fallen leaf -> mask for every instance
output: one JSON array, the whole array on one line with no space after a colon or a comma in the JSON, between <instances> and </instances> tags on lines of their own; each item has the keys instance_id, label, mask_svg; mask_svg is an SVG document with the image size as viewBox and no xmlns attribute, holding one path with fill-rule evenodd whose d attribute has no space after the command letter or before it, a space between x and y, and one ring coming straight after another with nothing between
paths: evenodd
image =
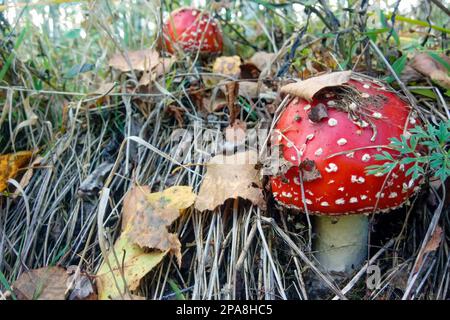
<instances>
[{"instance_id":1,"label":"fallen leaf","mask_svg":"<svg viewBox=\"0 0 450 320\"><path fill-rule=\"evenodd\" d=\"M7 187L7 180L15 177L19 170L25 166L29 162L31 158L33 153L30 151L20 151L20 152L9 154L4 155L0 155L0 192L3 192Z\"/></svg>"},{"instance_id":2,"label":"fallen leaf","mask_svg":"<svg viewBox=\"0 0 450 320\"><path fill-rule=\"evenodd\" d=\"M159 54L157 51L150 49L144 49L136 51L130 51L123 54L119 53L114 54L108 62L108 65L113 68L119 70L123 72L128 72L133 70L138 71L152 70L160 61L159 58Z\"/></svg>"},{"instance_id":3,"label":"fallen leaf","mask_svg":"<svg viewBox=\"0 0 450 320\"><path fill-rule=\"evenodd\" d=\"M143 72L139 82L140 85L147 85L152 81L153 81L159 76L167 72L174 61L174 58L162 58L157 51L152 49L143 49L136 51L130 51L124 54L118 53L112 56L108 63L109 66L122 72L137 71Z\"/></svg>"},{"instance_id":4,"label":"fallen leaf","mask_svg":"<svg viewBox=\"0 0 450 320\"><path fill-rule=\"evenodd\" d=\"M264 71L266 68L268 69L272 68L277 55L274 53L269 53L262 51L261 52L257 52L249 59L249 63L250 62L256 66L260 71Z\"/></svg>"},{"instance_id":5,"label":"fallen leaf","mask_svg":"<svg viewBox=\"0 0 450 320\"><path fill-rule=\"evenodd\" d=\"M266 85L262 83L258 84L258 82L244 81L240 81L239 84L239 95L251 99L255 99L259 98L260 94L263 93L267 93L271 91Z\"/></svg>"},{"instance_id":6,"label":"fallen leaf","mask_svg":"<svg viewBox=\"0 0 450 320\"><path fill-rule=\"evenodd\" d=\"M113 248L108 254L108 259L110 266L104 260L96 275L96 282L99 300L128 298L129 292L137 289L142 278L150 271L161 262L168 251L158 251L146 252L146 250L133 243L126 233L122 233L115 243Z\"/></svg>"},{"instance_id":7,"label":"fallen leaf","mask_svg":"<svg viewBox=\"0 0 450 320\"><path fill-rule=\"evenodd\" d=\"M140 280L151 270L160 263L168 252L173 251L181 264L181 245L176 235L168 232L167 228L180 214L180 210L186 209L194 203L195 195L189 186L174 186L161 192L151 193L149 186L135 186L125 195L122 219L122 233L115 243L113 248L97 272L96 278L99 300L112 299L141 299L129 293L138 288Z\"/></svg>"},{"instance_id":8,"label":"fallen leaf","mask_svg":"<svg viewBox=\"0 0 450 320\"><path fill-rule=\"evenodd\" d=\"M107 83L102 83L96 90L91 93L91 95L100 95L102 96L107 94L113 92L113 91L117 84L113 82L105 82Z\"/></svg>"},{"instance_id":9,"label":"fallen leaf","mask_svg":"<svg viewBox=\"0 0 450 320\"><path fill-rule=\"evenodd\" d=\"M404 69L401 75L402 81L408 82L413 81L417 81L422 80L423 76L427 76L436 83L441 86L448 89L450 88L450 78L447 68L427 53L418 53L410 60ZM441 55L440 58L450 64L450 60L448 57Z\"/></svg>"},{"instance_id":10,"label":"fallen leaf","mask_svg":"<svg viewBox=\"0 0 450 320\"><path fill-rule=\"evenodd\" d=\"M423 262L423 259L426 254L437 250L439 247L442 240L443 229L439 226L436 226L435 230L434 231L419 257L418 257L416 266L414 271L416 274L420 268Z\"/></svg>"},{"instance_id":11,"label":"fallen leaf","mask_svg":"<svg viewBox=\"0 0 450 320\"><path fill-rule=\"evenodd\" d=\"M223 57L219 57L214 61L213 68L213 73L216 73L226 75L234 78L238 78L240 75L241 69L240 71L241 59L239 56L221 56Z\"/></svg>"},{"instance_id":12,"label":"fallen leaf","mask_svg":"<svg viewBox=\"0 0 450 320\"><path fill-rule=\"evenodd\" d=\"M161 192L151 193L149 186L136 186L131 189L125 197L124 201L123 218L122 227L132 242L144 248L155 249L162 251L171 251L177 258L178 263L181 264L181 244L176 234L169 233L168 228L181 214L180 210L183 210L191 206L195 200L195 195L192 191L191 187L185 186L177 186L171 187Z\"/></svg>"},{"instance_id":13,"label":"fallen leaf","mask_svg":"<svg viewBox=\"0 0 450 320\"><path fill-rule=\"evenodd\" d=\"M327 87L332 87L339 86L349 81L352 71L342 71L340 72L335 72L322 75L315 77L310 78L306 80L288 84L281 88L281 92L286 93L303 98L309 101L311 101L315 94L321 90Z\"/></svg>"},{"instance_id":14,"label":"fallen leaf","mask_svg":"<svg viewBox=\"0 0 450 320\"><path fill-rule=\"evenodd\" d=\"M207 164L207 171L200 188L195 204L195 208L200 211L213 210L218 206L222 204L228 199L235 199L239 197L245 199L249 200L254 204L265 209L265 203L262 191L262 185L259 179L259 172L255 167L257 160L257 153L254 151L246 151L227 156L219 155L212 158Z\"/></svg>"},{"instance_id":15,"label":"fallen leaf","mask_svg":"<svg viewBox=\"0 0 450 320\"><path fill-rule=\"evenodd\" d=\"M45 267L32 270L22 273L12 286L14 293L19 300L65 300L68 288L67 286L68 282L67 281L69 276L65 269L60 267Z\"/></svg>"}]
</instances>

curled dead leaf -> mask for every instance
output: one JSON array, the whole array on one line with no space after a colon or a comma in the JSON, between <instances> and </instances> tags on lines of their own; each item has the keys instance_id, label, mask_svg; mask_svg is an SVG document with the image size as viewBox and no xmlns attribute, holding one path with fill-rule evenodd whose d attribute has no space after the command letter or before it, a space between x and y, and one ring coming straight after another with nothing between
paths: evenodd
<instances>
[{"instance_id":1,"label":"curled dead leaf","mask_svg":"<svg viewBox=\"0 0 450 320\"><path fill-rule=\"evenodd\" d=\"M328 87L334 87L339 86L349 81L352 73L351 71L342 71L340 72L335 72L322 75L315 77L310 78L306 80L288 84L281 88L281 92L286 93L303 98L309 101L311 101L315 94L321 90Z\"/></svg>"},{"instance_id":2,"label":"curled dead leaf","mask_svg":"<svg viewBox=\"0 0 450 320\"><path fill-rule=\"evenodd\" d=\"M30 160L32 156L33 152L29 151L20 151L20 152L3 155L0 155L0 192L4 191L7 187L7 180L15 177L19 170L25 166Z\"/></svg>"},{"instance_id":3,"label":"curled dead leaf","mask_svg":"<svg viewBox=\"0 0 450 320\"><path fill-rule=\"evenodd\" d=\"M238 197L249 200L254 204L264 209L266 204L265 203L262 191L262 185L259 179L259 172L255 167L257 160L257 153L254 151L246 151L227 156L219 155L212 158L207 164L207 171L202 183L197 199L195 203L195 208L200 211L213 210L218 206L222 204L228 199L237 199Z\"/></svg>"},{"instance_id":4,"label":"curled dead leaf","mask_svg":"<svg viewBox=\"0 0 450 320\"><path fill-rule=\"evenodd\" d=\"M446 68L446 67L427 53L418 53L410 60L404 69L401 75L401 80L407 82L414 81L418 81L422 80L423 76L429 77L433 81L437 84L445 88L450 89L450 77ZM450 64L450 58L441 54L440 58Z\"/></svg>"},{"instance_id":5,"label":"curled dead leaf","mask_svg":"<svg viewBox=\"0 0 450 320\"><path fill-rule=\"evenodd\" d=\"M275 53L269 53L262 51L258 52L256 52L249 60L249 62L255 65L260 71L264 71L266 69L271 69L275 60L277 56Z\"/></svg>"}]
</instances>

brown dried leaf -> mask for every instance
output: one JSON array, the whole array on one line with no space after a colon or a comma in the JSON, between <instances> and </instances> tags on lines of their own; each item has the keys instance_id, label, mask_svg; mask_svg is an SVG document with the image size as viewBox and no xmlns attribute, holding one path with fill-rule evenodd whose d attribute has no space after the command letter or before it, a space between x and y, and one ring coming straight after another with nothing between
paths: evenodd
<instances>
[{"instance_id":1,"label":"brown dried leaf","mask_svg":"<svg viewBox=\"0 0 450 320\"><path fill-rule=\"evenodd\" d=\"M253 63L261 72L267 68L272 67L273 61L275 61L277 55L274 53L269 53L262 51L261 52L257 52L250 58L249 62Z\"/></svg>"},{"instance_id":2,"label":"brown dried leaf","mask_svg":"<svg viewBox=\"0 0 450 320\"><path fill-rule=\"evenodd\" d=\"M315 77L310 78L306 80L298 82L285 85L281 88L281 92L286 93L303 98L309 101L311 101L315 94L321 90L328 87L332 87L339 86L349 81L352 71L342 71L340 72L335 72L322 75Z\"/></svg>"},{"instance_id":3,"label":"brown dried leaf","mask_svg":"<svg viewBox=\"0 0 450 320\"><path fill-rule=\"evenodd\" d=\"M31 270L20 275L18 279L13 283L12 287L15 294L19 300L66 300L66 291L68 290L67 281L69 276L65 269L58 267L44 267L37 269Z\"/></svg>"},{"instance_id":4,"label":"brown dried leaf","mask_svg":"<svg viewBox=\"0 0 450 320\"><path fill-rule=\"evenodd\" d=\"M262 83L258 84L258 82L244 81L240 81L239 84L239 95L243 96L250 99L256 99L259 97L260 93L266 93L270 91L268 87L264 84Z\"/></svg>"},{"instance_id":5,"label":"brown dried leaf","mask_svg":"<svg viewBox=\"0 0 450 320\"><path fill-rule=\"evenodd\" d=\"M423 251L420 255L417 260L417 263L414 272L418 272L423 262L423 259L426 254L435 251L439 248L442 238L443 233L443 229L439 226L436 226L435 230L434 231L429 240L425 246Z\"/></svg>"},{"instance_id":6,"label":"brown dried leaf","mask_svg":"<svg viewBox=\"0 0 450 320\"><path fill-rule=\"evenodd\" d=\"M239 56L221 56L223 57L218 57L215 61L213 65L213 73L217 73L227 75L234 78L238 78L240 74L241 70L240 71L241 59Z\"/></svg>"},{"instance_id":7,"label":"brown dried leaf","mask_svg":"<svg viewBox=\"0 0 450 320\"><path fill-rule=\"evenodd\" d=\"M406 81L415 81L420 80L420 74L424 75L428 77L436 83L446 88L450 88L450 77L448 74L447 69L443 65L426 53L418 53L411 59L403 71L401 76L402 80ZM442 59L443 59L450 63L450 58L444 55L441 55ZM419 74L414 73L416 70Z\"/></svg>"},{"instance_id":8,"label":"brown dried leaf","mask_svg":"<svg viewBox=\"0 0 450 320\"><path fill-rule=\"evenodd\" d=\"M259 173L255 166L257 162L257 153L254 151L247 151L228 156L218 155L212 158L207 165L207 171L201 186L195 204L195 208L200 211L213 210L218 206L222 204L228 199L235 199L239 197L250 201L261 208L265 208L265 203L262 191L262 185L259 179Z\"/></svg>"},{"instance_id":9,"label":"brown dried leaf","mask_svg":"<svg viewBox=\"0 0 450 320\"><path fill-rule=\"evenodd\" d=\"M310 109L312 110L308 113L308 117L312 122L317 123L321 121L323 119L328 117L327 107L324 104L320 103Z\"/></svg>"},{"instance_id":10,"label":"brown dried leaf","mask_svg":"<svg viewBox=\"0 0 450 320\"><path fill-rule=\"evenodd\" d=\"M19 170L25 166L29 162L31 158L33 153L30 151L20 151L20 152L9 154L4 155L0 155L0 192L4 191L7 187L7 180L15 177Z\"/></svg>"},{"instance_id":11,"label":"brown dried leaf","mask_svg":"<svg viewBox=\"0 0 450 320\"><path fill-rule=\"evenodd\" d=\"M167 189L161 192L151 193L149 186L138 186L132 188L127 194L124 201L122 228L132 242L143 248L157 249L161 251L169 250L176 255L179 265L181 262L181 245L176 234L169 233L167 228L181 215L180 210L186 209L194 203L196 195L192 193L191 187L185 186L175 186Z\"/></svg>"},{"instance_id":12,"label":"brown dried leaf","mask_svg":"<svg viewBox=\"0 0 450 320\"><path fill-rule=\"evenodd\" d=\"M105 82L107 83L102 83L95 91L90 94L92 95L105 95L114 91L114 89L117 84L113 82Z\"/></svg>"},{"instance_id":13,"label":"brown dried leaf","mask_svg":"<svg viewBox=\"0 0 450 320\"><path fill-rule=\"evenodd\" d=\"M150 49L143 49L136 51L130 51L124 54L118 53L112 56L108 63L110 67L114 68L123 72L128 72L133 70L140 71L150 70L154 67L160 62L159 58L159 54L157 51Z\"/></svg>"}]
</instances>

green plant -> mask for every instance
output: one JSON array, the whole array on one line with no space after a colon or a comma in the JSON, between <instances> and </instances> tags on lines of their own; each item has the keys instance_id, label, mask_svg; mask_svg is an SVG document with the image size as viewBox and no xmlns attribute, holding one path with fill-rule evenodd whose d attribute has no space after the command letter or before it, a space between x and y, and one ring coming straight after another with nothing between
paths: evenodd
<instances>
[{"instance_id":1,"label":"green plant","mask_svg":"<svg viewBox=\"0 0 450 320\"><path fill-rule=\"evenodd\" d=\"M443 181L450 175L450 162L449 158L450 152L449 144L450 138L450 120L440 122L438 126L428 125L426 128L418 126L409 130L411 135L409 139L402 135L400 139L391 137L389 147L399 151L399 157L396 159L389 153L384 151L380 154L375 155L375 159L381 161L386 161L380 165L371 165L366 168L368 174L387 174L398 165L411 165L406 172L406 176L411 176L415 180L421 176L425 175L424 167L428 164L432 174ZM427 154L419 151L425 148L428 150Z\"/></svg>"}]
</instances>

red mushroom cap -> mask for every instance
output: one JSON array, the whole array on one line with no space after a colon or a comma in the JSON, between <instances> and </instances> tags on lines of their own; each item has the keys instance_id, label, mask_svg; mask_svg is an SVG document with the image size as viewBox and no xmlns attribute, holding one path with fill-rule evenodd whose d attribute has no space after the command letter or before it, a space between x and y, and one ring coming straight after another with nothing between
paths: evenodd
<instances>
[{"instance_id":1,"label":"red mushroom cap","mask_svg":"<svg viewBox=\"0 0 450 320\"><path fill-rule=\"evenodd\" d=\"M220 29L216 21L207 13L194 8L181 8L172 12L166 21L163 28L164 39L167 50L171 53L175 53L175 45L186 51L196 52L198 49L202 53L221 53L223 48L223 41Z\"/></svg>"},{"instance_id":2,"label":"red mushroom cap","mask_svg":"<svg viewBox=\"0 0 450 320\"><path fill-rule=\"evenodd\" d=\"M277 141L285 159L295 165L283 175L271 178L273 196L278 202L288 207L293 207L304 211L299 172L301 166L305 201L309 213L321 215L337 215L380 212L384 212L403 205L414 192L418 190L418 182L405 175L409 166L396 166L390 173L383 175L368 175L366 166L381 164L385 161L375 160L374 155L386 151L395 158L399 155L398 151L386 147L390 144L389 138L404 136L409 137L408 128L414 127L420 121L415 118L411 107L380 83L365 79L358 78L351 80L338 90L325 88L309 102L301 98L294 98L283 112L276 126ZM326 110L320 120L313 118L311 112L317 113L318 109Z\"/></svg>"}]
</instances>

